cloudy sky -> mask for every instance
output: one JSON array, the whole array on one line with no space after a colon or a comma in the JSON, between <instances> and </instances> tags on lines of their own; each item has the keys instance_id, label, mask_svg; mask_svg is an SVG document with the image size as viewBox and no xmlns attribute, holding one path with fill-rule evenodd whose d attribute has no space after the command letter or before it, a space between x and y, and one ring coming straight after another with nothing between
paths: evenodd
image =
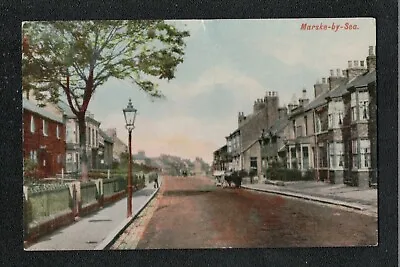
<instances>
[{"instance_id":1,"label":"cloudy sky","mask_svg":"<svg viewBox=\"0 0 400 267\"><path fill-rule=\"evenodd\" d=\"M118 136L123 140L127 140L127 132L124 127L124 119L122 111L130 98L139 112L136 122L136 128L133 133L133 152L144 150L151 157L164 153L194 159L197 155L208 162L212 162L212 152L225 144L225 137L237 128L237 113L242 110L245 114L251 113L254 100L263 97L266 91L277 91L280 99L280 105L284 105L299 97L303 88L307 89L308 97L313 98L313 84L322 77L328 77L330 69L346 69L348 60L365 60L368 53L368 47L376 43L375 24L374 19L295 19L291 20L204 20L170 21L181 28L190 30L191 35L187 40L187 44L184 63L179 66L175 80L169 82L160 82L160 87L167 99L153 101L135 86L126 81L111 79L98 89L88 108L101 123L102 128L116 128ZM344 26L346 22L359 26L357 30L322 31L318 30L306 31L299 30L302 23L331 25L335 23Z\"/></svg>"}]
</instances>

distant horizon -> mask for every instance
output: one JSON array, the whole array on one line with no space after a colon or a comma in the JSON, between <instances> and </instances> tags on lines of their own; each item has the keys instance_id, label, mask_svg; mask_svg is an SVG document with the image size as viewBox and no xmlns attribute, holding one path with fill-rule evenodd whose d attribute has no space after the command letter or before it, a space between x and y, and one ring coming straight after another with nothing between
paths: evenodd
<instances>
[{"instance_id":1,"label":"distant horizon","mask_svg":"<svg viewBox=\"0 0 400 267\"><path fill-rule=\"evenodd\" d=\"M313 100L313 86L317 80L329 76L330 69L346 69L348 60L365 60L368 54L368 46L376 46L376 33L375 20L371 18L353 18L327 19L312 19L221 20L191 20L169 21L181 29L187 29L191 32L185 51L184 62L178 66L175 79L169 82L157 81L166 99L151 99L142 91L127 81L112 79L97 89L89 105L89 110L101 124L101 128L116 128L118 136L125 144L128 136L124 123L122 109L126 107L129 97L138 112L132 145L133 153L143 149L149 157L158 157L162 154L168 154L187 159L194 160L197 156L210 164L213 159L213 152L226 144L225 137L237 129L237 116L239 112L251 113L253 104L256 99L264 97L266 91L278 91L280 107L300 98L302 89L306 88L308 97ZM303 23L310 25L350 23L358 25L356 30L325 31L321 30L301 30Z\"/></svg>"}]
</instances>

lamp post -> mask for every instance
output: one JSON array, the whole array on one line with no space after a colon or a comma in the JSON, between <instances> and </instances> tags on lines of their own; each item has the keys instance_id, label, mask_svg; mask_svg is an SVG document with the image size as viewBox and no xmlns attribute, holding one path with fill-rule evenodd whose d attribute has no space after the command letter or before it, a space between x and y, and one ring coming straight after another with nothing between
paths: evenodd
<instances>
[{"instance_id":1,"label":"lamp post","mask_svg":"<svg viewBox=\"0 0 400 267\"><path fill-rule=\"evenodd\" d=\"M126 127L128 131L129 135L129 141L128 145L129 149L129 156L128 173L127 190L128 188L127 209L127 217L131 217L132 215L132 152L131 143L132 135L132 131L135 127L134 126L135 119L136 117L137 111L133 106L130 98L128 104L128 105L123 111L125 119Z\"/></svg>"}]
</instances>

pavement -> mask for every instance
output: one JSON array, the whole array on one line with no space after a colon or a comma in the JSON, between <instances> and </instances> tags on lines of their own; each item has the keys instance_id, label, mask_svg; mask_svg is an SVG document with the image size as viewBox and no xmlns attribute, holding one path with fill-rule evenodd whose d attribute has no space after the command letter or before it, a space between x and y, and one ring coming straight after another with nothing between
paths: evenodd
<instances>
[{"instance_id":1,"label":"pavement","mask_svg":"<svg viewBox=\"0 0 400 267\"><path fill-rule=\"evenodd\" d=\"M33 245L24 250L28 251L57 250L101 250L106 248L136 217L140 213L159 190L154 188L153 183L148 183L144 188L133 193L132 204L132 217L126 218L127 208L127 199L126 197L96 212L86 216L71 225L61 228L50 234L40 239ZM159 184L162 185L162 178L159 176Z\"/></svg>"},{"instance_id":2,"label":"pavement","mask_svg":"<svg viewBox=\"0 0 400 267\"><path fill-rule=\"evenodd\" d=\"M377 216L378 212L377 195L377 189L363 189L361 188L348 186L343 184L335 185L324 182L310 181L288 182L280 183L268 182L268 184L263 183L253 184L246 184L242 185L243 188L293 197L322 203L335 205L356 210L372 216Z\"/></svg>"}]
</instances>

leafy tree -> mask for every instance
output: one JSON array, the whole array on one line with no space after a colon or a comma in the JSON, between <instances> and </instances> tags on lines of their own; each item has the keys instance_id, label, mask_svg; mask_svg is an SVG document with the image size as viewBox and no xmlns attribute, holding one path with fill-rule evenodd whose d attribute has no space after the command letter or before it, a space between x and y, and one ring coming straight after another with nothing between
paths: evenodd
<instances>
[{"instance_id":1,"label":"leafy tree","mask_svg":"<svg viewBox=\"0 0 400 267\"><path fill-rule=\"evenodd\" d=\"M91 99L98 88L106 82L109 78L128 79L139 88L154 98L159 98L163 97L155 78L171 80L175 77L175 72L178 65L183 62L185 43L184 39L189 36L189 32L180 30L171 24L161 20L148 20L124 21L65 21L43 22L28 22L23 24L23 45L22 49L23 89L28 95L30 90L41 105L47 102L57 102L61 94L64 94L72 111L76 115L79 127L80 147L80 155L82 166L82 180L87 180L87 158L85 146L86 140L85 114Z\"/></svg>"}]
</instances>

